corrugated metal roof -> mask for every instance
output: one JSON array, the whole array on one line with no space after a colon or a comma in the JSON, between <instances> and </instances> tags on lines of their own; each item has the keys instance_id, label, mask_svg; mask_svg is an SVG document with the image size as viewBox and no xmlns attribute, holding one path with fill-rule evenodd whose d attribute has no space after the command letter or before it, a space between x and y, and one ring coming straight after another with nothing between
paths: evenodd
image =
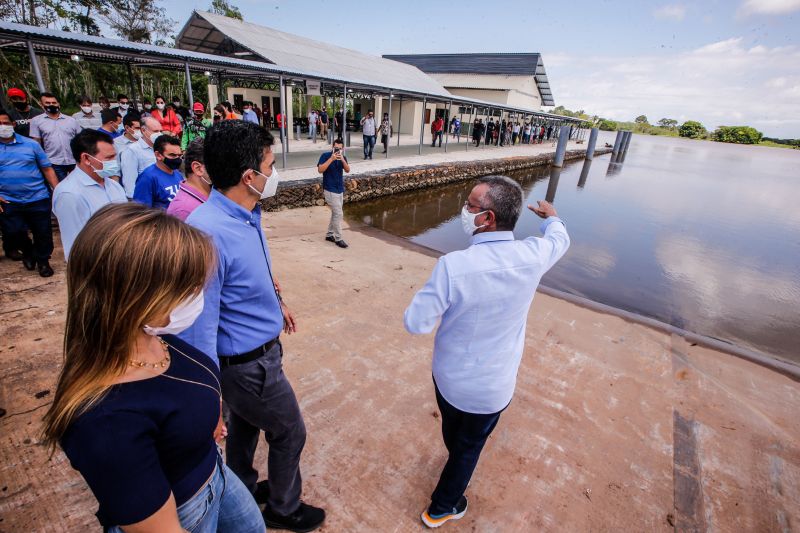
<instances>
[{"instance_id":1,"label":"corrugated metal roof","mask_svg":"<svg viewBox=\"0 0 800 533\"><path fill-rule=\"evenodd\" d=\"M416 66L424 72L431 73L490 74L522 75L534 76L542 98L543 105L551 106L555 105L540 53L468 53L462 54L387 54L382 57Z\"/></svg>"},{"instance_id":2,"label":"corrugated metal roof","mask_svg":"<svg viewBox=\"0 0 800 533\"><path fill-rule=\"evenodd\" d=\"M488 107L562 119L568 122L579 122L579 120L528 109L509 106L451 94L446 91L433 93L408 90L396 85L384 85L366 81L359 76L351 78L328 72L320 72L258 61L145 44L0 21L0 45L4 50L13 51L27 55L26 41L30 41L37 53L49 56L66 57L76 53L83 59L111 63L129 63L139 67L183 69L186 63L192 71L221 70L226 76L235 78L276 79L281 75L291 79L300 80L306 78L315 79L335 84L345 84L356 89L374 90L386 94L391 92L417 98L424 96L461 105L471 105L477 108Z\"/></svg>"},{"instance_id":3,"label":"corrugated metal roof","mask_svg":"<svg viewBox=\"0 0 800 533\"><path fill-rule=\"evenodd\" d=\"M303 70L308 70L351 80L359 80L366 84L399 89L425 94L449 97L449 93L434 79L415 67L407 64L302 37L275 29L203 11L195 11L176 39L176 46L182 49L204 51L215 53L234 54L251 52L251 56L244 56L252 59L261 58L266 61Z\"/></svg>"}]
</instances>

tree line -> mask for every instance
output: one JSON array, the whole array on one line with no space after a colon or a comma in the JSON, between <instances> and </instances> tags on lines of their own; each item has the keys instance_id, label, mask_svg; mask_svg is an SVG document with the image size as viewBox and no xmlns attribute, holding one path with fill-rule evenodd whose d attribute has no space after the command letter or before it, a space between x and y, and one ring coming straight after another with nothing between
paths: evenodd
<instances>
[{"instance_id":1,"label":"tree line","mask_svg":"<svg viewBox=\"0 0 800 533\"><path fill-rule=\"evenodd\" d=\"M651 124L645 115L640 115L630 122L607 119L596 115L590 116L582 110L576 111L571 111L559 105L552 111L556 114L583 119L604 131L611 131L628 130L641 134L675 136L694 139L701 139L740 144L765 144L800 148L800 139L781 139L765 138L761 132L750 126L720 126L713 131L709 131L700 121L688 120L680 124L674 119L663 117L655 124Z\"/></svg>"}]
</instances>

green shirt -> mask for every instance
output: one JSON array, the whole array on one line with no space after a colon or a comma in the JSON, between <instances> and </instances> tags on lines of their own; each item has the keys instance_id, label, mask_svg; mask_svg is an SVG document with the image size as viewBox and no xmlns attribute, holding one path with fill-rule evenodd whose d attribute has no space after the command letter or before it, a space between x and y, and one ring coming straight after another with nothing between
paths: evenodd
<instances>
[{"instance_id":1,"label":"green shirt","mask_svg":"<svg viewBox=\"0 0 800 533\"><path fill-rule=\"evenodd\" d=\"M190 142L197 138L205 138L206 132L212 125L212 121L209 119L202 119L202 121L198 121L191 117L186 123L182 133L181 146L182 150L185 150Z\"/></svg>"}]
</instances>

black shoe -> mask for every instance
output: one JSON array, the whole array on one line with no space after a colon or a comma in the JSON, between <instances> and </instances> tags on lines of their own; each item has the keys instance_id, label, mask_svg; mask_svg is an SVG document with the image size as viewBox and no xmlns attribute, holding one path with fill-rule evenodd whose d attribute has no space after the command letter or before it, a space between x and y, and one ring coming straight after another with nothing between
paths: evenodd
<instances>
[{"instance_id":1,"label":"black shoe","mask_svg":"<svg viewBox=\"0 0 800 533\"><path fill-rule=\"evenodd\" d=\"M270 493L268 484L268 480L263 480L258 482L254 496L255 501L259 504L266 504Z\"/></svg>"},{"instance_id":2,"label":"black shoe","mask_svg":"<svg viewBox=\"0 0 800 533\"><path fill-rule=\"evenodd\" d=\"M322 525L325 519L325 510L311 506L301 501L299 508L288 516L284 516L273 513L267 508L262 514L266 525L270 528L282 529L300 533L310 532L316 529Z\"/></svg>"},{"instance_id":3,"label":"black shoe","mask_svg":"<svg viewBox=\"0 0 800 533\"><path fill-rule=\"evenodd\" d=\"M36 266L36 260L31 257L25 256L23 256L22 261L24 266L27 270L31 271L35 270Z\"/></svg>"},{"instance_id":4,"label":"black shoe","mask_svg":"<svg viewBox=\"0 0 800 533\"><path fill-rule=\"evenodd\" d=\"M327 241L335 243L336 241L333 235L327 235L325 239Z\"/></svg>"},{"instance_id":5,"label":"black shoe","mask_svg":"<svg viewBox=\"0 0 800 533\"><path fill-rule=\"evenodd\" d=\"M54 273L54 272L50 265L48 260L38 261L38 272L41 277L51 277Z\"/></svg>"},{"instance_id":6,"label":"black shoe","mask_svg":"<svg viewBox=\"0 0 800 533\"><path fill-rule=\"evenodd\" d=\"M340 241L335 241L335 243L338 247L343 248L348 248L348 244L343 240L338 240Z\"/></svg>"},{"instance_id":7,"label":"black shoe","mask_svg":"<svg viewBox=\"0 0 800 533\"><path fill-rule=\"evenodd\" d=\"M22 260L24 256L23 255L20 251L16 250L11 250L13 251L9 251L6 255L7 258L14 261L20 261Z\"/></svg>"},{"instance_id":8,"label":"black shoe","mask_svg":"<svg viewBox=\"0 0 800 533\"><path fill-rule=\"evenodd\" d=\"M468 507L468 502L466 497L463 494L457 505L449 512L438 514L430 514L430 508L425 510L422 514L421 517L422 522L429 528L437 528L441 526L449 520L458 520L464 516Z\"/></svg>"}]
</instances>

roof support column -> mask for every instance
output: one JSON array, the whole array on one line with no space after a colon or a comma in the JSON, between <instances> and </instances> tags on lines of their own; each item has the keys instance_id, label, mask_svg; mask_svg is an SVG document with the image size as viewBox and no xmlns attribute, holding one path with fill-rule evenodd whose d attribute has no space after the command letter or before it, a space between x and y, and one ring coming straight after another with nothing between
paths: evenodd
<instances>
[{"instance_id":1,"label":"roof support column","mask_svg":"<svg viewBox=\"0 0 800 533\"><path fill-rule=\"evenodd\" d=\"M422 149L423 140L425 124L425 120L427 104L427 99L424 95L423 100L421 123L419 142L418 149L418 154L421 155Z\"/></svg>"},{"instance_id":2,"label":"roof support column","mask_svg":"<svg viewBox=\"0 0 800 533\"><path fill-rule=\"evenodd\" d=\"M468 148L472 141L472 133L474 120L473 119L475 108L474 104L470 104L470 121L468 131L468 137L465 144L465 151L468 151Z\"/></svg>"},{"instance_id":3,"label":"roof support column","mask_svg":"<svg viewBox=\"0 0 800 533\"><path fill-rule=\"evenodd\" d=\"M279 76L280 110L282 118L280 126L281 151L282 159L282 168L286 170L287 162L287 146L286 123L285 100L285 89L283 76Z\"/></svg>"},{"instance_id":4,"label":"roof support column","mask_svg":"<svg viewBox=\"0 0 800 533\"><path fill-rule=\"evenodd\" d=\"M385 158L389 159L389 151L391 142L392 134L392 99L393 95L390 89L389 93L388 104L389 132L383 132L387 137L387 141L385 147Z\"/></svg>"},{"instance_id":5,"label":"roof support column","mask_svg":"<svg viewBox=\"0 0 800 533\"><path fill-rule=\"evenodd\" d=\"M449 131L449 125L451 118L450 119L452 101L448 102L448 106L447 111L445 122L443 129L443 133L445 137L445 142L444 151L447 152L448 145Z\"/></svg>"},{"instance_id":6,"label":"roof support column","mask_svg":"<svg viewBox=\"0 0 800 533\"><path fill-rule=\"evenodd\" d=\"M403 101L403 97L401 94L400 99L400 105L398 123L398 134L397 145L399 148L400 144L400 138L402 133L401 131L402 117Z\"/></svg>"},{"instance_id":7,"label":"roof support column","mask_svg":"<svg viewBox=\"0 0 800 533\"><path fill-rule=\"evenodd\" d=\"M347 101L347 88L346 83L343 86L342 117L341 132L343 144L343 152L346 151L348 144L346 136L347 128L347 111L346 107Z\"/></svg>"},{"instance_id":8,"label":"roof support column","mask_svg":"<svg viewBox=\"0 0 800 533\"><path fill-rule=\"evenodd\" d=\"M127 63L127 68L131 93L131 98L133 102L133 108L138 114L139 109L138 104L135 78L133 72L131 63Z\"/></svg>"},{"instance_id":9,"label":"roof support column","mask_svg":"<svg viewBox=\"0 0 800 533\"><path fill-rule=\"evenodd\" d=\"M30 60L40 94L46 92L46 89L33 45L31 41L27 39L27 46Z\"/></svg>"},{"instance_id":10,"label":"roof support column","mask_svg":"<svg viewBox=\"0 0 800 533\"><path fill-rule=\"evenodd\" d=\"M185 70L186 84L188 99L188 109L193 110L194 101L192 85L191 80L191 76L188 61L184 63Z\"/></svg>"}]
</instances>

